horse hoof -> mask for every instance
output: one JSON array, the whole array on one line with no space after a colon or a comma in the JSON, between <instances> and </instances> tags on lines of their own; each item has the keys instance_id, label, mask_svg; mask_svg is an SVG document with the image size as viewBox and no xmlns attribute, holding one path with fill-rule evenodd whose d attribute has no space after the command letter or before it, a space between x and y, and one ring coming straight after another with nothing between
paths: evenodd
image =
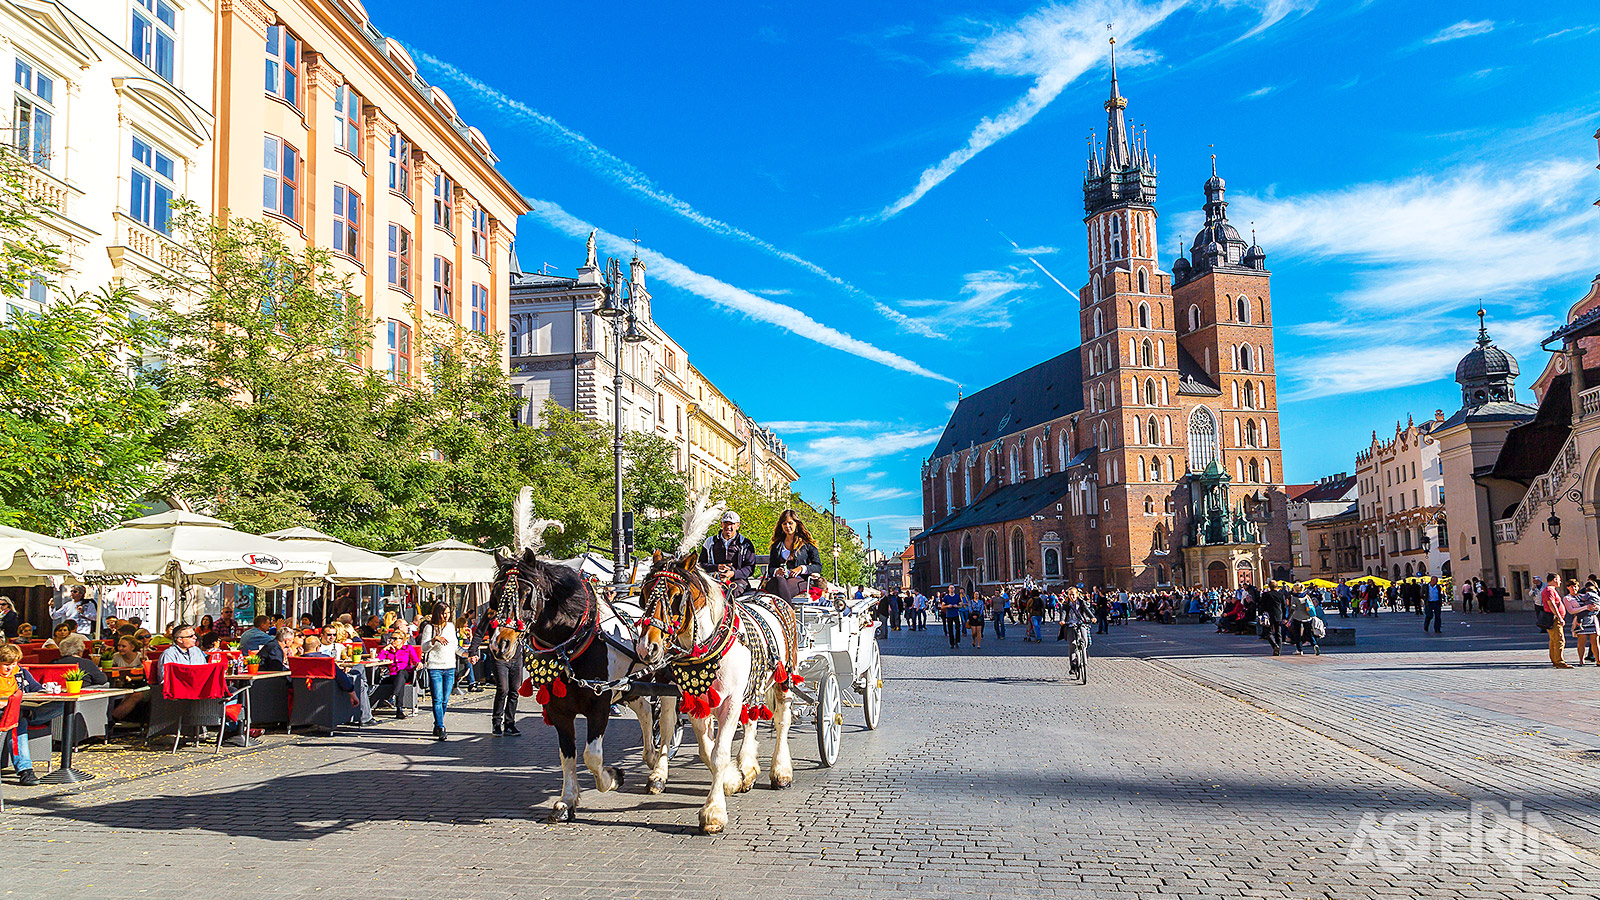
<instances>
[{"instance_id":1,"label":"horse hoof","mask_svg":"<svg viewBox=\"0 0 1600 900\"><path fill-rule=\"evenodd\" d=\"M789 788L792 784L792 776L775 777L771 779L772 788L781 790Z\"/></svg>"},{"instance_id":2,"label":"horse hoof","mask_svg":"<svg viewBox=\"0 0 1600 900\"><path fill-rule=\"evenodd\" d=\"M647 784L647 792L650 794L661 794L665 789L665 779L650 778Z\"/></svg>"},{"instance_id":3,"label":"horse hoof","mask_svg":"<svg viewBox=\"0 0 1600 900\"><path fill-rule=\"evenodd\" d=\"M725 815L710 816L702 812L701 819L701 830L703 834L711 835L721 833L724 829L726 825L726 820Z\"/></svg>"},{"instance_id":4,"label":"horse hoof","mask_svg":"<svg viewBox=\"0 0 1600 900\"><path fill-rule=\"evenodd\" d=\"M620 790L623 786L625 782L625 776L624 771L617 767L611 767L610 771L614 781L612 790Z\"/></svg>"},{"instance_id":5,"label":"horse hoof","mask_svg":"<svg viewBox=\"0 0 1600 900\"><path fill-rule=\"evenodd\" d=\"M563 803L553 807L549 815L549 824L559 824L568 823L573 820L573 812L572 808Z\"/></svg>"}]
</instances>

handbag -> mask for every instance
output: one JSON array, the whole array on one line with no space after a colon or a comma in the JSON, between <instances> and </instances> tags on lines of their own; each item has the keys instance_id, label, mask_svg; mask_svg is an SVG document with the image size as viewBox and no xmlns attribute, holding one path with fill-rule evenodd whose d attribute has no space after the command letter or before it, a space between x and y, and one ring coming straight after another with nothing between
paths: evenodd
<instances>
[{"instance_id":1,"label":"handbag","mask_svg":"<svg viewBox=\"0 0 1600 900\"><path fill-rule=\"evenodd\" d=\"M1323 639L1326 634L1326 625L1323 619L1319 616L1315 616L1309 620L1313 636L1319 640Z\"/></svg>"},{"instance_id":2,"label":"handbag","mask_svg":"<svg viewBox=\"0 0 1600 900\"><path fill-rule=\"evenodd\" d=\"M1542 631L1548 631L1555 627L1556 621L1555 615L1546 608L1541 605L1537 611L1536 622L1538 629Z\"/></svg>"}]
</instances>

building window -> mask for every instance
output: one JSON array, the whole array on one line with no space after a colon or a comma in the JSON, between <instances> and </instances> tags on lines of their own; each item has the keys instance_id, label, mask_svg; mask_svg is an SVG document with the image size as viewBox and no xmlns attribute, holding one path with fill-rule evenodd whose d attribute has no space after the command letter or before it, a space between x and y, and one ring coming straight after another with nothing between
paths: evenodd
<instances>
[{"instance_id":1,"label":"building window","mask_svg":"<svg viewBox=\"0 0 1600 900\"><path fill-rule=\"evenodd\" d=\"M334 184L334 250L360 262L360 223L361 199L359 194L343 185Z\"/></svg>"},{"instance_id":2,"label":"building window","mask_svg":"<svg viewBox=\"0 0 1600 900\"><path fill-rule=\"evenodd\" d=\"M1149 281L1148 274L1145 269L1141 267L1138 272L1138 289L1140 293L1149 293ZM1141 327L1148 327L1148 309L1141 305L1141 317L1142 323ZM1143 249L1141 245L1141 255Z\"/></svg>"},{"instance_id":3,"label":"building window","mask_svg":"<svg viewBox=\"0 0 1600 900\"><path fill-rule=\"evenodd\" d=\"M285 141L267 134L264 140L264 209L297 222L298 151Z\"/></svg>"},{"instance_id":4,"label":"building window","mask_svg":"<svg viewBox=\"0 0 1600 900\"><path fill-rule=\"evenodd\" d=\"M265 91L283 100L299 110L298 86L301 67L301 49L299 39L285 27L276 25L268 28L266 43L265 78Z\"/></svg>"},{"instance_id":5,"label":"building window","mask_svg":"<svg viewBox=\"0 0 1600 900\"><path fill-rule=\"evenodd\" d=\"M486 335L489 331L489 292L486 286L475 283L471 285L470 308L470 322L472 330Z\"/></svg>"},{"instance_id":6,"label":"building window","mask_svg":"<svg viewBox=\"0 0 1600 900\"><path fill-rule=\"evenodd\" d=\"M411 236L406 228L391 222L388 227L388 284L408 294L412 292L410 275L411 271Z\"/></svg>"},{"instance_id":7,"label":"building window","mask_svg":"<svg viewBox=\"0 0 1600 900\"><path fill-rule=\"evenodd\" d=\"M1216 460L1217 440L1216 422L1208 409L1199 406L1191 415L1188 428L1188 450L1190 471L1201 472Z\"/></svg>"},{"instance_id":8,"label":"building window","mask_svg":"<svg viewBox=\"0 0 1600 900\"><path fill-rule=\"evenodd\" d=\"M175 83L176 12L173 6L164 0L133 0L130 34L130 49L133 55L167 82Z\"/></svg>"},{"instance_id":9,"label":"building window","mask_svg":"<svg viewBox=\"0 0 1600 900\"><path fill-rule=\"evenodd\" d=\"M452 263L444 257L435 255L433 266L433 311L446 317L453 318L453 280Z\"/></svg>"},{"instance_id":10,"label":"building window","mask_svg":"<svg viewBox=\"0 0 1600 900\"><path fill-rule=\"evenodd\" d=\"M155 148L148 142L136 136L131 141L131 158L129 214L143 225L164 234L170 234L170 221L171 203L176 193L174 184L175 166L173 158Z\"/></svg>"},{"instance_id":11,"label":"building window","mask_svg":"<svg viewBox=\"0 0 1600 900\"><path fill-rule=\"evenodd\" d=\"M1138 309L1138 323L1140 328L1147 329L1150 327L1150 313L1148 305L1144 303L1140 303ZM1141 268L1141 292L1145 292L1142 282L1145 273Z\"/></svg>"},{"instance_id":12,"label":"building window","mask_svg":"<svg viewBox=\"0 0 1600 900\"><path fill-rule=\"evenodd\" d=\"M1043 552L1044 568L1044 574L1046 578L1051 578L1058 577L1060 573L1059 564L1059 551L1055 548L1045 548Z\"/></svg>"},{"instance_id":13,"label":"building window","mask_svg":"<svg viewBox=\"0 0 1600 900\"><path fill-rule=\"evenodd\" d=\"M54 77L18 55L15 62L15 79L16 91L13 111L13 142L22 157L32 163L49 170L52 155L53 99Z\"/></svg>"},{"instance_id":14,"label":"building window","mask_svg":"<svg viewBox=\"0 0 1600 900\"><path fill-rule=\"evenodd\" d=\"M1239 322L1246 324L1250 324L1250 316L1249 312L1248 299L1241 295L1237 300L1237 318Z\"/></svg>"},{"instance_id":15,"label":"building window","mask_svg":"<svg viewBox=\"0 0 1600 900\"><path fill-rule=\"evenodd\" d=\"M489 246L488 237L488 215L487 210L481 207L473 207L471 214L470 252L473 256L484 260L488 259Z\"/></svg>"},{"instance_id":16,"label":"building window","mask_svg":"<svg viewBox=\"0 0 1600 900\"><path fill-rule=\"evenodd\" d=\"M409 382L411 371L411 330L407 325L391 318L387 323L388 374L390 380L404 383Z\"/></svg>"},{"instance_id":17,"label":"building window","mask_svg":"<svg viewBox=\"0 0 1600 900\"><path fill-rule=\"evenodd\" d=\"M338 86L335 90L335 103L334 110L336 146L362 160L361 119L362 101L360 95L347 83Z\"/></svg>"},{"instance_id":18,"label":"building window","mask_svg":"<svg viewBox=\"0 0 1600 900\"><path fill-rule=\"evenodd\" d=\"M1011 556L1011 576L1013 580L1021 581L1026 575L1026 561L1024 539L1021 527L1014 527L1012 531L1010 552Z\"/></svg>"},{"instance_id":19,"label":"building window","mask_svg":"<svg viewBox=\"0 0 1600 900\"><path fill-rule=\"evenodd\" d=\"M388 170L389 188L409 199L411 195L411 145L405 137L397 132L390 136L389 147Z\"/></svg>"},{"instance_id":20,"label":"building window","mask_svg":"<svg viewBox=\"0 0 1600 900\"><path fill-rule=\"evenodd\" d=\"M454 201L454 182L446 175L439 173L435 179L433 213L433 223L454 235L453 205Z\"/></svg>"},{"instance_id":21,"label":"building window","mask_svg":"<svg viewBox=\"0 0 1600 900\"><path fill-rule=\"evenodd\" d=\"M1259 483L1261 480L1261 473L1259 464L1257 460L1253 458L1248 462L1247 471L1247 480L1252 483Z\"/></svg>"}]
</instances>

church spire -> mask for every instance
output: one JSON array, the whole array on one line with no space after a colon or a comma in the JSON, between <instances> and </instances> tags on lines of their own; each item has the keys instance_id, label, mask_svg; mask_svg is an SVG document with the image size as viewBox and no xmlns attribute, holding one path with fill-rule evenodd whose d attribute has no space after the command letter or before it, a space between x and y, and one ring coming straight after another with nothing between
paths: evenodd
<instances>
[{"instance_id":1,"label":"church spire","mask_svg":"<svg viewBox=\"0 0 1600 900\"><path fill-rule=\"evenodd\" d=\"M1104 106L1108 114L1108 125L1106 145L1106 168L1113 171L1126 168L1132 158L1129 145L1124 111L1127 105L1126 99L1120 95L1115 56L1115 37L1110 39L1111 65L1111 82L1110 95Z\"/></svg>"}]
</instances>

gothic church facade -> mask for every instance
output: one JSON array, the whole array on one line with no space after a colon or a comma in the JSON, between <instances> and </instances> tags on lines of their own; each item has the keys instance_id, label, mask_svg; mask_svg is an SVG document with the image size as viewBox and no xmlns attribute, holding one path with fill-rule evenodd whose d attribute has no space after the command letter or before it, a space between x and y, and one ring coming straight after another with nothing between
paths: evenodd
<instances>
[{"instance_id":1,"label":"gothic church facade","mask_svg":"<svg viewBox=\"0 0 1600 900\"><path fill-rule=\"evenodd\" d=\"M1287 575L1291 561L1277 405L1270 277L1261 247L1244 241L1226 217L1225 181L1214 173L1205 184L1205 222L1185 255L1164 272L1157 263L1156 170L1143 138L1128 131L1113 58L1106 140L1092 149L1083 188L1089 273L1079 293L1080 346L961 399L922 472L924 530L914 540L918 586L930 590L952 585L981 592L1030 577L1047 584L1114 585L1138 590L1173 584L1230 587Z\"/></svg>"}]
</instances>

